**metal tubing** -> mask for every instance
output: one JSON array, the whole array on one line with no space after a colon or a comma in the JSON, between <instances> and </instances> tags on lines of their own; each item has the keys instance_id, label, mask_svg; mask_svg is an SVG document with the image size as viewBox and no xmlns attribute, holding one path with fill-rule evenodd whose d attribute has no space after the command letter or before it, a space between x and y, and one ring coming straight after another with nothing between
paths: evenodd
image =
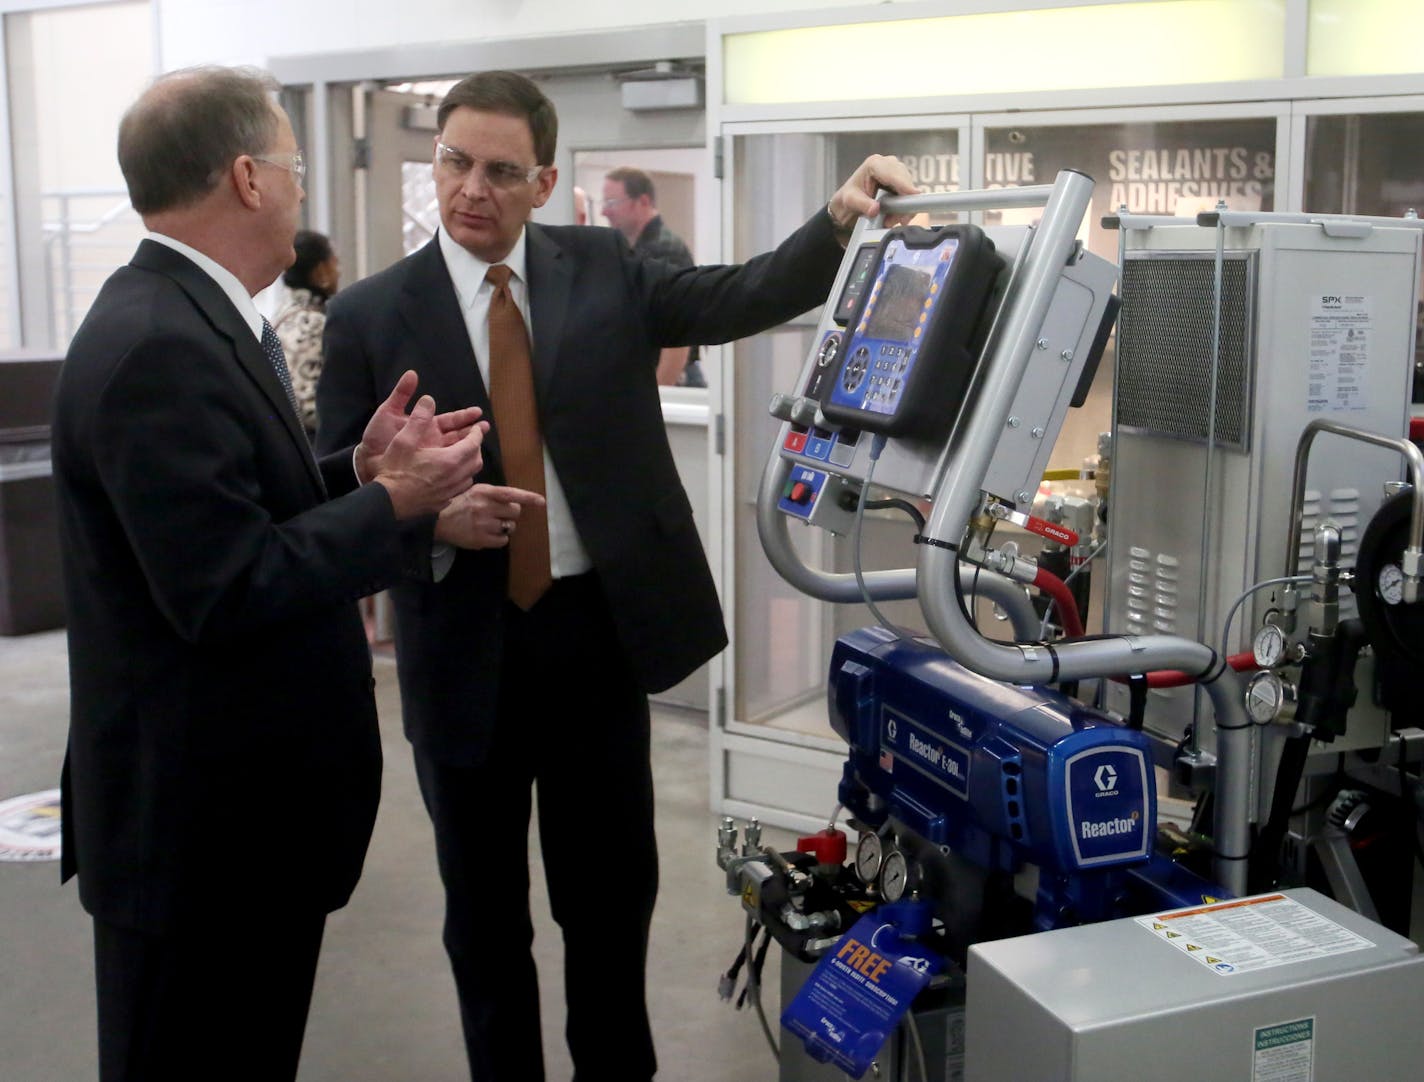
<instances>
[{"instance_id":1,"label":"metal tubing","mask_svg":"<svg viewBox=\"0 0 1424 1082\"><path fill-rule=\"evenodd\" d=\"M1193 226L1197 224L1197 218L1166 215L1137 214L1128 212L1124 206L1116 213L1104 216L1101 221L1104 228L1118 230L1124 233L1134 230L1148 230L1159 227L1176 226ZM1120 260L1119 267L1123 266Z\"/></svg>"},{"instance_id":2,"label":"metal tubing","mask_svg":"<svg viewBox=\"0 0 1424 1082\"><path fill-rule=\"evenodd\" d=\"M1013 188L969 190L916 195L884 196L879 200L882 215L906 215L944 210L1043 206L1048 203L1055 189L1051 184Z\"/></svg>"},{"instance_id":3,"label":"metal tubing","mask_svg":"<svg viewBox=\"0 0 1424 1082\"><path fill-rule=\"evenodd\" d=\"M1251 841L1250 826L1253 814L1251 806L1253 725L1245 711L1244 681L1241 675L1226 667L1220 678L1207 684L1206 689L1212 703L1216 725L1217 774L1214 798L1213 830L1215 854L1213 869L1216 880L1238 896L1247 891L1247 859Z\"/></svg>"},{"instance_id":4,"label":"metal tubing","mask_svg":"<svg viewBox=\"0 0 1424 1082\"><path fill-rule=\"evenodd\" d=\"M775 453L763 474L762 489L757 502L757 523L760 539L770 562L786 581L808 596L832 603L858 603L864 600L853 573L831 573L809 567L792 548L787 516L778 511L776 495L780 493L790 472L790 463ZM1007 578L989 570L965 566L959 569L961 589L971 590L1000 606L1008 616L1015 638L1022 641L1033 641L1039 638L1039 617L1023 587ZM880 601L912 599L918 594L915 568L865 572L863 577L872 600Z\"/></svg>"},{"instance_id":5,"label":"metal tubing","mask_svg":"<svg viewBox=\"0 0 1424 1082\"><path fill-rule=\"evenodd\" d=\"M1003 302L1010 309L991 351L977 406L958 433L935 499L925 534L938 542L922 546L919 564L920 602L929 627L950 655L982 675L1015 683L1032 683L1169 669L1214 675L1206 687L1212 700L1219 732L1217 813L1218 851L1226 858L1244 857L1249 837L1250 723L1245 714L1239 681L1209 646L1174 636L1125 636L1047 646L997 644L984 639L968 622L945 588L957 564L957 547L979 500L979 489L1027 366L1051 295L1051 285L1073 250L1077 229L1091 198L1093 182L1081 174L1061 172L1021 271L1022 285ZM1225 887L1243 891L1246 871L1242 859L1223 859L1217 872Z\"/></svg>"},{"instance_id":6,"label":"metal tubing","mask_svg":"<svg viewBox=\"0 0 1424 1082\"><path fill-rule=\"evenodd\" d=\"M788 583L803 593L820 600L841 603L854 603L863 600L854 574L826 572L809 567L792 546L786 517L778 508L779 498L792 467L789 462L774 449L763 474L757 502L756 522L763 549L774 568ZM917 588L915 568L866 572L863 577L873 600L902 600L916 597Z\"/></svg>"},{"instance_id":7,"label":"metal tubing","mask_svg":"<svg viewBox=\"0 0 1424 1082\"><path fill-rule=\"evenodd\" d=\"M1195 220L1197 224L1209 227L1220 225L1226 228L1245 228L1261 223L1274 223L1319 225L1323 227L1336 224L1344 225L1354 223L1413 228L1424 228L1424 219L1419 218L1411 211L1402 217L1371 216L1367 215L1298 213L1270 211L1238 211L1217 209L1200 213Z\"/></svg>"},{"instance_id":8,"label":"metal tubing","mask_svg":"<svg viewBox=\"0 0 1424 1082\"><path fill-rule=\"evenodd\" d=\"M1286 551L1286 574L1291 577L1298 573L1301 526L1308 459L1315 436L1322 431L1397 451L1406 459L1415 495L1412 502L1408 543L1405 550L1404 584L1404 600L1412 604L1420 598L1421 563L1424 559L1424 454L1408 439L1389 437L1325 419L1317 419L1308 423L1299 440L1294 466L1291 507L1288 521L1289 533Z\"/></svg>"}]
</instances>

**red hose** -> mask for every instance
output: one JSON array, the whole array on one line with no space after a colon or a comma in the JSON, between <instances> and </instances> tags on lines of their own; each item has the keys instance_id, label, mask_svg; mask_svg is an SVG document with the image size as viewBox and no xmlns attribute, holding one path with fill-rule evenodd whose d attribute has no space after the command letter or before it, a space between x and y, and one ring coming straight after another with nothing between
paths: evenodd
<instances>
[{"instance_id":1,"label":"red hose","mask_svg":"<svg viewBox=\"0 0 1424 1082\"><path fill-rule=\"evenodd\" d=\"M1148 688L1166 688L1190 685L1197 681L1199 677L1177 670L1161 670L1145 674ZM1235 671L1244 671L1258 667L1252 651L1227 656L1226 662ZM1118 682L1128 682L1126 677L1114 677Z\"/></svg>"},{"instance_id":2,"label":"red hose","mask_svg":"<svg viewBox=\"0 0 1424 1082\"><path fill-rule=\"evenodd\" d=\"M1066 636L1073 638L1080 637L1085 633L1074 597L1064 582L1055 575L1040 567L1035 571L1034 586L1050 596L1058 608L1061 622Z\"/></svg>"}]
</instances>

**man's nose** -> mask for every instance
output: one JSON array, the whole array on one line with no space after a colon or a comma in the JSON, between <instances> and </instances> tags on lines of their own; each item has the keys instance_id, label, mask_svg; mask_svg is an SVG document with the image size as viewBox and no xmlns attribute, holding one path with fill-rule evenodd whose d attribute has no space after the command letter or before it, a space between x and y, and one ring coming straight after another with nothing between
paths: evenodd
<instances>
[{"instance_id":1,"label":"man's nose","mask_svg":"<svg viewBox=\"0 0 1424 1082\"><path fill-rule=\"evenodd\" d=\"M463 182L461 192L468 198L473 199L487 193L490 189L483 164L476 164L469 171Z\"/></svg>"}]
</instances>

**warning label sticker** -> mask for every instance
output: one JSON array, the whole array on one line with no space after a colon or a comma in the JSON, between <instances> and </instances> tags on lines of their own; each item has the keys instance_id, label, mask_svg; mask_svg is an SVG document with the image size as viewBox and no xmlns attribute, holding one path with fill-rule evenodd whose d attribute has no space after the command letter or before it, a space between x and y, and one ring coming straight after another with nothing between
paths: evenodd
<instances>
[{"instance_id":1,"label":"warning label sticker","mask_svg":"<svg viewBox=\"0 0 1424 1082\"><path fill-rule=\"evenodd\" d=\"M1365 385L1370 360L1372 328L1371 300L1368 296L1341 294L1315 296L1310 327L1307 412L1311 413L1357 411L1368 409Z\"/></svg>"},{"instance_id":2,"label":"warning label sticker","mask_svg":"<svg viewBox=\"0 0 1424 1082\"><path fill-rule=\"evenodd\" d=\"M1150 933L1223 977L1350 952L1375 946L1371 942L1282 894L1271 894L1133 918Z\"/></svg>"}]
</instances>

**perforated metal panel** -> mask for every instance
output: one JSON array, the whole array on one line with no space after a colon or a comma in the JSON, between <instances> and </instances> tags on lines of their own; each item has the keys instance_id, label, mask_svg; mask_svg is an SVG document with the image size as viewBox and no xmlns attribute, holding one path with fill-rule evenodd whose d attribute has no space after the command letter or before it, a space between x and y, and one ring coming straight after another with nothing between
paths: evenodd
<instances>
[{"instance_id":1,"label":"perforated metal panel","mask_svg":"<svg viewBox=\"0 0 1424 1082\"><path fill-rule=\"evenodd\" d=\"M1213 253L1153 253L1127 257L1123 266L1123 303L1118 332L1117 359L1117 424L1148 434L1205 442L1209 434L1215 258ZM1215 438L1217 445L1246 450L1249 445L1250 357L1253 346L1255 254L1237 252L1224 255Z\"/></svg>"}]
</instances>

